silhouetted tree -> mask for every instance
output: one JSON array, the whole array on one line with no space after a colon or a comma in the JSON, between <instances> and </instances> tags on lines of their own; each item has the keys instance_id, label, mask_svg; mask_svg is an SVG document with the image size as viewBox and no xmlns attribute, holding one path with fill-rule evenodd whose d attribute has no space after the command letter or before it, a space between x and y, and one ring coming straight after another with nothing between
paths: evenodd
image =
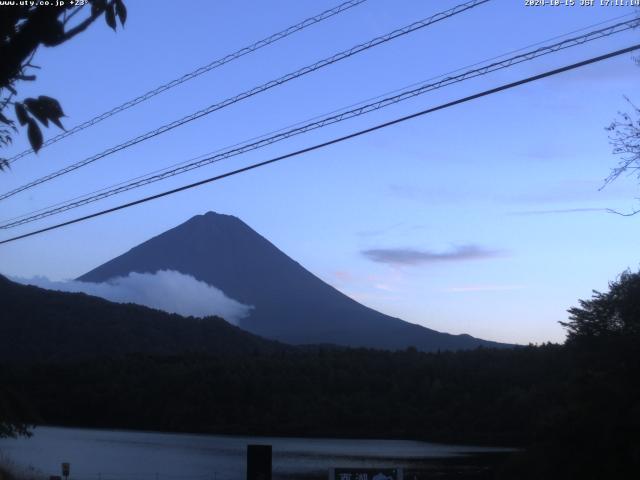
<instances>
[{"instance_id":1,"label":"silhouetted tree","mask_svg":"<svg viewBox=\"0 0 640 480\"><path fill-rule=\"evenodd\" d=\"M617 166L611 170L610 174L605 181L605 185L617 179L621 175L627 173L635 174L640 181L640 107L636 106L630 99L625 97L630 106L630 112L619 112L618 117L606 128L610 133L609 141L613 149L613 154L618 156L620 159ZM627 213L615 212L627 216L635 215L640 212L640 208ZM640 68L640 59L636 59L636 62Z\"/></svg>"},{"instance_id":2,"label":"silhouetted tree","mask_svg":"<svg viewBox=\"0 0 640 480\"><path fill-rule=\"evenodd\" d=\"M106 23L116 31L116 16L124 26L127 15L126 8L122 0L88 0L73 2L69 1L60 6L40 5L31 5L27 2L17 2L14 6L5 5L1 8L0 17L0 146L6 146L12 143L12 134L18 131L16 124L6 112L9 106L14 106L16 120L20 126L26 127L29 141L36 153L42 146L43 138L38 122L48 127L49 121L63 129L60 119L65 115L57 99L43 95L18 101L13 100L18 94L16 87L19 81L34 81L37 77L30 72L38 67L31 63L38 46L54 47L65 43L84 31L97 19L104 14ZM0 392L0 437L7 436L23 435L28 433L28 427L21 412L20 401L3 388ZM71 22L78 14L88 10L88 14L84 19L75 23ZM8 165L6 159L0 157L0 170L4 170Z\"/></svg>"},{"instance_id":3,"label":"silhouetted tree","mask_svg":"<svg viewBox=\"0 0 640 480\"><path fill-rule=\"evenodd\" d=\"M43 137L38 123L48 127L49 121L63 129L60 119L64 114L58 101L45 95L18 101L13 100L18 94L16 87L18 82L35 80L32 70L38 67L31 63L38 46L54 47L67 42L85 30L98 18L104 14L106 23L116 31L116 16L124 26L127 15L126 8L122 0L85 0L72 2L68 1L62 6L42 5L28 5L32 2L18 2L13 6L3 6L0 18L0 145L6 146L12 142L12 132L18 132L15 121L7 116L6 111L9 106L14 106L15 116L20 126L26 127L29 141L36 153L42 146ZM89 9L88 15L82 20L76 22L76 15ZM8 166L6 159L0 158L0 171Z\"/></svg>"},{"instance_id":4,"label":"silhouetted tree","mask_svg":"<svg viewBox=\"0 0 640 480\"><path fill-rule=\"evenodd\" d=\"M559 322L568 330L568 339L572 340L582 337L597 337L615 335L640 335L640 272L633 273L625 270L617 280L609 283L609 291L605 293L594 291L591 300L579 300L580 307L573 307L568 310L570 316L568 322Z\"/></svg>"},{"instance_id":5,"label":"silhouetted tree","mask_svg":"<svg viewBox=\"0 0 640 480\"><path fill-rule=\"evenodd\" d=\"M631 107L631 113L623 112L619 113L619 117L611 123L607 130L611 132L610 139L614 154L620 156L620 160L607 179L607 182L611 182L624 173L634 173L640 180L640 108L627 99Z\"/></svg>"},{"instance_id":6,"label":"silhouetted tree","mask_svg":"<svg viewBox=\"0 0 640 480\"><path fill-rule=\"evenodd\" d=\"M14 391L6 386L0 386L0 438L23 436L30 436L29 425L34 421L34 417L30 412L24 399Z\"/></svg>"}]
</instances>

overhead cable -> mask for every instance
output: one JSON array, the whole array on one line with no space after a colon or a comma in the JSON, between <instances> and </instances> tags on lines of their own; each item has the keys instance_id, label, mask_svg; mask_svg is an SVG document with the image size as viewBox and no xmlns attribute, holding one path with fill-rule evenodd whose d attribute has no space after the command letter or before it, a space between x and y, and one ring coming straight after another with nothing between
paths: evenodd
<instances>
[{"instance_id":1,"label":"overhead cable","mask_svg":"<svg viewBox=\"0 0 640 480\"><path fill-rule=\"evenodd\" d=\"M438 111L519 86L595 63L640 49L640 44L636 44L629 47L615 51L596 57L532 76L443 104L408 115L362 130L299 150L212 177L123 204L57 224L0 241L0 245L12 242L81 222L151 201L246 172L290 158L294 157L367 134L394 125Z\"/></svg>"},{"instance_id":2,"label":"overhead cable","mask_svg":"<svg viewBox=\"0 0 640 480\"><path fill-rule=\"evenodd\" d=\"M446 77L436 82L421 85L416 88L409 89L392 96L359 106L355 108L292 128L258 140L215 153L171 169L167 169L145 176L141 176L132 181L120 183L112 188L103 189L98 192L42 209L36 212L12 219L0 224L0 229L13 228L92 203L137 188L251 151L317 129L376 111L434 90L500 70L549 54L626 31L640 25L640 19L635 19L600 29L550 45L541 47L518 55L455 75Z\"/></svg>"},{"instance_id":3,"label":"overhead cable","mask_svg":"<svg viewBox=\"0 0 640 480\"><path fill-rule=\"evenodd\" d=\"M45 141L41 148L46 147L83 130L91 127L102 121L137 105L188 81L264 47L272 44L306 28L316 24L361 4L368 0L350 0L335 7L322 12L243 48L209 63L170 81L96 116ZM35 151L27 149L6 160L9 165Z\"/></svg>"},{"instance_id":4,"label":"overhead cable","mask_svg":"<svg viewBox=\"0 0 640 480\"><path fill-rule=\"evenodd\" d=\"M78 162L7 192L0 194L0 200L2 200L76 170L117 152L159 135L209 114L297 78L303 76L377 46L421 29L488 2L492 0L472 0L452 8L388 33L319 61L222 101L155 129Z\"/></svg>"}]
</instances>

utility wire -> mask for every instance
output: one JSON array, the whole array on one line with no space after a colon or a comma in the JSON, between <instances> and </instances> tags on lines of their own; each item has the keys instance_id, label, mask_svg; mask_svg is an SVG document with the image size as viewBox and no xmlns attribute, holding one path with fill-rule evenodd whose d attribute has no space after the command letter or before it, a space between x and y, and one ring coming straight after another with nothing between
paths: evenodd
<instances>
[{"instance_id":1,"label":"utility wire","mask_svg":"<svg viewBox=\"0 0 640 480\"><path fill-rule=\"evenodd\" d=\"M439 13L363 43L290 73L215 104L132 139L45 176L0 195L0 200L2 200L80 168L114 153L166 132L175 128L250 97L325 67L382 44L413 32L488 2L491 0L472 0Z\"/></svg>"},{"instance_id":2,"label":"utility wire","mask_svg":"<svg viewBox=\"0 0 640 480\"><path fill-rule=\"evenodd\" d=\"M315 15L272 35L207 64L162 85L90 119L45 141L41 148L48 146L94 125L108 118L126 110L168 90L239 58L285 38L308 27L339 14L368 0L350 0L335 7ZM21 158L33 153L33 149L27 149L8 159L7 163L11 164Z\"/></svg>"},{"instance_id":3,"label":"utility wire","mask_svg":"<svg viewBox=\"0 0 640 480\"><path fill-rule=\"evenodd\" d=\"M89 194L13 219L7 220L0 225L0 229L13 228L82 206L180 174L290 138L294 136L369 113L415 97L437 89L510 67L542 56L626 31L640 25L640 18L620 23L530 51L454 76L447 77L437 82L425 84L413 89L404 91L398 94L334 115L330 115L315 121L280 132L268 137L263 137L254 142L242 144L238 147L197 158L186 164L182 164L176 168L163 170L139 177L128 183L124 182L111 188L107 187L93 194Z\"/></svg>"},{"instance_id":4,"label":"utility wire","mask_svg":"<svg viewBox=\"0 0 640 480\"><path fill-rule=\"evenodd\" d=\"M638 16L632 12L617 16L559 35L515 49L505 53L464 66L448 72L383 93L332 111L303 120L264 134L259 135L197 156L197 157L182 161L123 181L116 184L98 189L88 193L10 218L0 221L6 223L42 212L46 210L92 196L137 180L181 166L204 158L231 148L246 144L256 140L265 138L292 128L324 117L333 114L344 111L393 94L404 91L413 87L463 71L467 69L517 53L577 33L631 16Z\"/></svg>"},{"instance_id":5,"label":"utility wire","mask_svg":"<svg viewBox=\"0 0 640 480\"><path fill-rule=\"evenodd\" d=\"M628 17L633 16L637 17L636 13L632 12L613 17L603 21L591 24L569 32L542 40L499 55L488 58L427 79L368 98L341 108L294 123L270 132L265 133L197 156L126 180L110 186L105 187L44 207L1 221L6 223L29 216L62 205L100 193L131 182L187 164L225 150L267 137L272 135L326 116L346 110L408 89L427 82L445 77L488 62L492 61L562 38Z\"/></svg>"},{"instance_id":6,"label":"utility wire","mask_svg":"<svg viewBox=\"0 0 640 480\"><path fill-rule=\"evenodd\" d=\"M313 151L376 131L394 125L438 111L519 86L595 63L640 49L640 43L632 46L539 74L506 84L424 110L383 123L340 137L299 150L206 179L169 190L81 217L0 241L0 245L15 241L49 231L57 229L147 202L239 174Z\"/></svg>"}]
</instances>

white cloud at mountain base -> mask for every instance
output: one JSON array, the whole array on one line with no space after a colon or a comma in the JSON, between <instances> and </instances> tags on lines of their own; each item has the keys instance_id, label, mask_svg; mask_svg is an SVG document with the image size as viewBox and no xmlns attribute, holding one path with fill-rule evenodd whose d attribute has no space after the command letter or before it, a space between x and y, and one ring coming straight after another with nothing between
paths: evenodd
<instances>
[{"instance_id":1,"label":"white cloud at mountain base","mask_svg":"<svg viewBox=\"0 0 640 480\"><path fill-rule=\"evenodd\" d=\"M226 296L222 290L196 279L192 276L171 270L162 270L155 273L139 273L133 272L123 277L116 277L102 283L83 282L74 280L64 281L55 281L39 276L27 279L15 277L11 279L22 284L53 290L68 292L81 292L117 303L132 303L186 316L202 317L216 315L223 318L229 322L237 325L240 319L247 317L253 307L246 305Z\"/></svg>"}]
</instances>

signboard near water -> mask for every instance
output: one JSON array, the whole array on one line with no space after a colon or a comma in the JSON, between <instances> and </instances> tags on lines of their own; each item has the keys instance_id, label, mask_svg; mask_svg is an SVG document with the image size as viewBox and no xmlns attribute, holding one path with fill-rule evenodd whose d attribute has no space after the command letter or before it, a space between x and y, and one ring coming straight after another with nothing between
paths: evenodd
<instances>
[{"instance_id":1,"label":"signboard near water","mask_svg":"<svg viewBox=\"0 0 640 480\"><path fill-rule=\"evenodd\" d=\"M403 480L402 469L382 468L335 468L330 470L329 480Z\"/></svg>"}]
</instances>

